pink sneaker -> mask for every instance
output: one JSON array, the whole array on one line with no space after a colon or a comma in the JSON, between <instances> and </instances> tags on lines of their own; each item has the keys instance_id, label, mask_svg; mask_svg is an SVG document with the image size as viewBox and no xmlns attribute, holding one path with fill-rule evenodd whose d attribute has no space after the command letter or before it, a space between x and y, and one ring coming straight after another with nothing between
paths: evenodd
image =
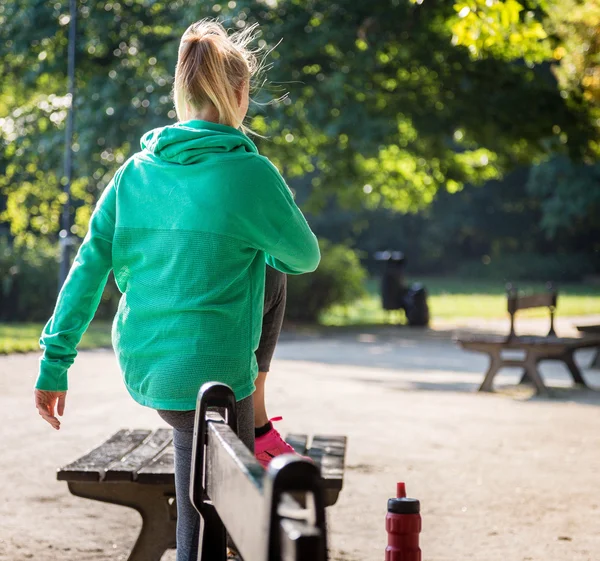
<instances>
[{"instance_id":1,"label":"pink sneaker","mask_svg":"<svg viewBox=\"0 0 600 561\"><path fill-rule=\"evenodd\" d=\"M275 428L271 428L268 433L255 439L255 455L260 464L265 468L267 467L272 458L284 454L297 454L295 450L286 442L283 439L280 434ZM282 420L282 417L276 417L269 420L272 422Z\"/></svg>"}]
</instances>

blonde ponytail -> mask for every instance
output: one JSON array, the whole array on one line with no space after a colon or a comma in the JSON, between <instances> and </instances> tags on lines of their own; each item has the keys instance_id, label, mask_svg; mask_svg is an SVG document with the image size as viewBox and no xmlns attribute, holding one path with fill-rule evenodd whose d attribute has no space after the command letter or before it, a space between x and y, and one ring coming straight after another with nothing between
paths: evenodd
<instances>
[{"instance_id":1,"label":"blonde ponytail","mask_svg":"<svg viewBox=\"0 0 600 561\"><path fill-rule=\"evenodd\" d=\"M179 120L185 120L191 118L187 111L187 107L196 112L211 104L217 111L219 116L219 123L246 130L240 117L238 95L258 68L256 53L247 47L257 36L257 25L248 26L245 30L229 35L221 24L213 20L202 20L191 25L184 33L180 43L173 90L173 94L176 112Z\"/></svg>"}]
</instances>

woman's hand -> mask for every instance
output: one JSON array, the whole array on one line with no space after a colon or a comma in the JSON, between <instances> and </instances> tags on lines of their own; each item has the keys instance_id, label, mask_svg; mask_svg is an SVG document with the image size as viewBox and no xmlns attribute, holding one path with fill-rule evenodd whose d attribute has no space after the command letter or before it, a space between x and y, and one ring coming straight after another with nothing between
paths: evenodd
<instances>
[{"instance_id":1,"label":"woman's hand","mask_svg":"<svg viewBox=\"0 0 600 561\"><path fill-rule=\"evenodd\" d=\"M38 389L34 390L35 404L41 417L57 430L60 430L60 422L55 415L55 409L59 416L62 416L64 412L66 396L67 391L46 391Z\"/></svg>"}]
</instances>

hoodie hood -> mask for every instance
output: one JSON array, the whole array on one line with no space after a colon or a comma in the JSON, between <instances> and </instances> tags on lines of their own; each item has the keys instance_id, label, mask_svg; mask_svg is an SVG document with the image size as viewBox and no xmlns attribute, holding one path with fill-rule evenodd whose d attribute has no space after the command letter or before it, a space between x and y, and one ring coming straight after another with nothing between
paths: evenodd
<instances>
[{"instance_id":1,"label":"hoodie hood","mask_svg":"<svg viewBox=\"0 0 600 561\"><path fill-rule=\"evenodd\" d=\"M141 149L153 154L162 160L167 162L185 165L198 163L215 154L222 154L232 152L241 152L258 153L256 146L247 136L238 130L228 126L200 120L190 120L151 130L141 137Z\"/></svg>"}]
</instances>

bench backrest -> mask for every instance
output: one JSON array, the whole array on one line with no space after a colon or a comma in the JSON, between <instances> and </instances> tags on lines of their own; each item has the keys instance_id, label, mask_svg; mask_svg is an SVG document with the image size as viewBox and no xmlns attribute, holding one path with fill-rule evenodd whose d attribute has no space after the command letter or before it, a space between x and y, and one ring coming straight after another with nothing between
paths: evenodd
<instances>
[{"instance_id":1,"label":"bench backrest","mask_svg":"<svg viewBox=\"0 0 600 561\"><path fill-rule=\"evenodd\" d=\"M550 328L547 336L555 336L556 334L554 327L554 316L557 305L558 292L551 283L547 283L548 292L529 295L520 296L516 287L511 284L507 285L507 310L510 315L511 320L509 337L513 337L516 335L515 330L515 316L518 310L545 307L549 308L550 318Z\"/></svg>"},{"instance_id":2,"label":"bench backrest","mask_svg":"<svg viewBox=\"0 0 600 561\"><path fill-rule=\"evenodd\" d=\"M190 493L192 503L201 516L199 555L198 561L226 561L226 534L230 535L244 561L327 561L324 492L320 472L311 462L290 455L274 458L266 472L238 437L234 395L229 386L209 382L200 389L196 411ZM298 497L311 500L312 509L306 509L297 502ZM209 408L225 408L225 417L209 412Z\"/></svg>"}]
</instances>

